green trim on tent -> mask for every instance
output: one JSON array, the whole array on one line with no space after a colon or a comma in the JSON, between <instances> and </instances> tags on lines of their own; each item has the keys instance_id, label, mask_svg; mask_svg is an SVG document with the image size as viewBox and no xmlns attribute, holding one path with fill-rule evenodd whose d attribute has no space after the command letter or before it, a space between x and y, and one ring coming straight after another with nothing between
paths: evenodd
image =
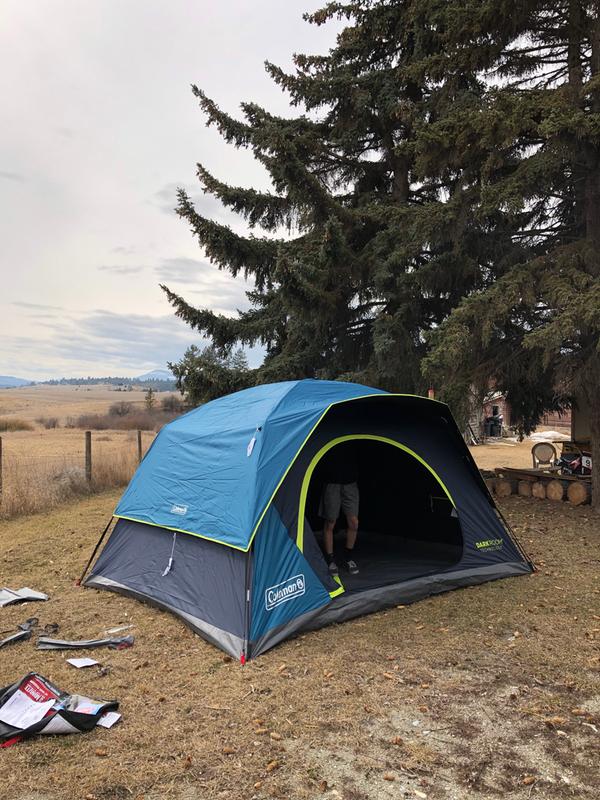
<instances>
[{"instance_id":1,"label":"green trim on tent","mask_svg":"<svg viewBox=\"0 0 600 800\"><path fill-rule=\"evenodd\" d=\"M345 588L342 583L341 579L340 579L338 575L333 576L334 581L339 584L339 588L328 593L332 599L341 594L345 592Z\"/></svg>"},{"instance_id":2,"label":"green trim on tent","mask_svg":"<svg viewBox=\"0 0 600 800\"><path fill-rule=\"evenodd\" d=\"M259 518L252 533L248 547L249 549L256 534L262 520L273 500L276 494L296 460L298 456L314 432L325 416L334 406L359 400L372 398L407 397L413 397L418 399L436 403L447 407L445 403L434 399L418 395L403 393L382 393L380 394L371 394L350 398L332 403L328 405L306 437L285 471L272 494Z\"/></svg>"},{"instance_id":3,"label":"green trim on tent","mask_svg":"<svg viewBox=\"0 0 600 800\"><path fill-rule=\"evenodd\" d=\"M136 522L166 530L185 534L213 542L243 552L248 552L249 548L243 548L236 545L228 544L223 543L220 539L213 538L205 535L186 530L150 522L146 520L123 515L113 514L113 518L127 520Z\"/></svg>"},{"instance_id":4,"label":"green trim on tent","mask_svg":"<svg viewBox=\"0 0 600 800\"><path fill-rule=\"evenodd\" d=\"M411 397L448 407L441 401L423 396L406 393L398 393L382 392L380 393L368 394L336 401L327 406L311 429L287 467L260 515L249 540L247 547L240 547L206 535L183 529L163 525L134 517L113 514L114 518L127 520L149 525L167 530L190 535L210 541L244 552L249 552L255 536L275 496L296 460L298 456L327 413L335 406L364 399L377 398L388 398ZM446 488L434 471L423 461L422 463L432 472L441 485L453 504L455 505ZM392 444L400 445L390 440ZM413 453L421 461L420 457Z\"/></svg>"},{"instance_id":5,"label":"green trim on tent","mask_svg":"<svg viewBox=\"0 0 600 800\"><path fill-rule=\"evenodd\" d=\"M412 456L430 472L441 487L455 509L456 505L448 489L436 471L420 456L405 445L387 437L365 434L355 434L336 438L324 445L315 455L308 466L301 486L299 506L296 543L299 549L303 552L304 524L305 506L311 477L319 461L334 446L343 442L357 440L368 440L379 441L397 447Z\"/></svg>"}]
</instances>

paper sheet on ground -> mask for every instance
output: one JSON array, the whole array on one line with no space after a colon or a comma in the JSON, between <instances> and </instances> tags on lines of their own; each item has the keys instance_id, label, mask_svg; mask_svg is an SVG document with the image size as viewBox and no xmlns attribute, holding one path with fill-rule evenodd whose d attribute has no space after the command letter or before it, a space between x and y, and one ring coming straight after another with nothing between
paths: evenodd
<instances>
[{"instance_id":1,"label":"paper sheet on ground","mask_svg":"<svg viewBox=\"0 0 600 800\"><path fill-rule=\"evenodd\" d=\"M77 668L82 668L97 665L99 662L91 658L85 657L80 658L71 658L67 659L67 662Z\"/></svg>"},{"instance_id":2,"label":"paper sheet on ground","mask_svg":"<svg viewBox=\"0 0 600 800\"><path fill-rule=\"evenodd\" d=\"M104 714L99 720L97 724L102 727L109 728L113 726L121 718L121 714L116 712L110 711Z\"/></svg>"},{"instance_id":3,"label":"paper sheet on ground","mask_svg":"<svg viewBox=\"0 0 600 800\"><path fill-rule=\"evenodd\" d=\"M17 728L24 729L40 721L53 706L56 701L55 697L44 702L37 702L18 689L0 709L0 721Z\"/></svg>"}]
</instances>

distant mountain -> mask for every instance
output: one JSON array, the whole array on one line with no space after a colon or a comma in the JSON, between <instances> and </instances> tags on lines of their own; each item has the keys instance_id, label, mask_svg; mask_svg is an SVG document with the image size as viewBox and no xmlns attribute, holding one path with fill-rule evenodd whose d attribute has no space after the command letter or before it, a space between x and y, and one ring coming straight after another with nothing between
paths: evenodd
<instances>
[{"instance_id":1,"label":"distant mountain","mask_svg":"<svg viewBox=\"0 0 600 800\"><path fill-rule=\"evenodd\" d=\"M30 385L33 381L10 376L6 376L0 375L0 388L12 388Z\"/></svg>"},{"instance_id":2,"label":"distant mountain","mask_svg":"<svg viewBox=\"0 0 600 800\"><path fill-rule=\"evenodd\" d=\"M134 380L141 381L173 381L174 379L172 373L167 370L156 369L138 376Z\"/></svg>"}]
</instances>

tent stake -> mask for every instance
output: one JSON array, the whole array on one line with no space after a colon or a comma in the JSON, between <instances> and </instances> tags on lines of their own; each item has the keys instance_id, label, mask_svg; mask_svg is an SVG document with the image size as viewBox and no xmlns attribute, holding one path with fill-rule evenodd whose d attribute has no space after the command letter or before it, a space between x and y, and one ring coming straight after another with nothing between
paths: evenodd
<instances>
[{"instance_id":1,"label":"tent stake","mask_svg":"<svg viewBox=\"0 0 600 800\"><path fill-rule=\"evenodd\" d=\"M86 574L92 563L101 544L113 521L114 517L111 516L107 525L101 535L95 547L91 556L78 580L76 581L75 585L80 586Z\"/></svg>"}]
</instances>

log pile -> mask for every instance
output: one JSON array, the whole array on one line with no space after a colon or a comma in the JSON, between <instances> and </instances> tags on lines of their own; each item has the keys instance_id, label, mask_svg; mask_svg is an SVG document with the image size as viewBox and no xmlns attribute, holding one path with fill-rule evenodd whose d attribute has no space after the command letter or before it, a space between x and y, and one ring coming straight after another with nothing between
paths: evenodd
<instances>
[{"instance_id":1,"label":"log pile","mask_svg":"<svg viewBox=\"0 0 600 800\"><path fill-rule=\"evenodd\" d=\"M553 502L561 502L565 501L577 506L591 503L591 478L562 475L537 469L518 469L503 467L495 469L493 475L486 471L484 478L487 486L491 493L495 493L497 497L504 498L514 494L527 498L547 499Z\"/></svg>"}]
</instances>

